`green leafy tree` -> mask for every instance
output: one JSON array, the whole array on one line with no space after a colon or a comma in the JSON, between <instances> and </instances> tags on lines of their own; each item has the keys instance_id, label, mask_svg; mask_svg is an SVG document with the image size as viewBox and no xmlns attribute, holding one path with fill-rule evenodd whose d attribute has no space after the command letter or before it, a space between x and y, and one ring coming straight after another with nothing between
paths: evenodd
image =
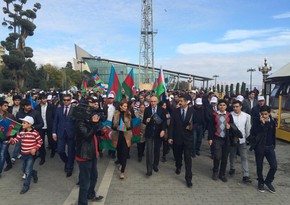
<instances>
[{"instance_id":1,"label":"green leafy tree","mask_svg":"<svg viewBox=\"0 0 290 205\"><path fill-rule=\"evenodd\" d=\"M212 88L213 93L214 92L216 92L216 87L214 85Z\"/></svg>"},{"instance_id":2,"label":"green leafy tree","mask_svg":"<svg viewBox=\"0 0 290 205\"><path fill-rule=\"evenodd\" d=\"M241 89L241 94L244 95L245 95L246 89L246 83L244 82L242 82Z\"/></svg>"},{"instance_id":3,"label":"green leafy tree","mask_svg":"<svg viewBox=\"0 0 290 205\"><path fill-rule=\"evenodd\" d=\"M220 84L217 84L217 92L220 93Z\"/></svg>"},{"instance_id":4,"label":"green leafy tree","mask_svg":"<svg viewBox=\"0 0 290 205\"><path fill-rule=\"evenodd\" d=\"M230 84L230 94L233 95L234 93L234 87L233 89L234 85L232 84Z\"/></svg>"},{"instance_id":5,"label":"green leafy tree","mask_svg":"<svg viewBox=\"0 0 290 205\"><path fill-rule=\"evenodd\" d=\"M237 83L236 86L236 95L239 95L240 93L240 83Z\"/></svg>"},{"instance_id":6,"label":"green leafy tree","mask_svg":"<svg viewBox=\"0 0 290 205\"><path fill-rule=\"evenodd\" d=\"M225 94L228 95L229 91L229 85L226 85L225 88Z\"/></svg>"},{"instance_id":7,"label":"green leafy tree","mask_svg":"<svg viewBox=\"0 0 290 205\"><path fill-rule=\"evenodd\" d=\"M28 0L18 0L20 1L12 0L2 0L5 2L5 6L3 8L3 12L6 17L1 25L8 26L8 29L13 31L9 35L5 40L6 41L1 41L1 44L9 53L2 56L7 69L11 71L10 79L14 81L16 85L15 89L18 91L24 87L24 83L26 76L27 72L24 65L25 63L25 59L33 57L33 52L32 48L26 46L25 42L28 36L33 36L36 26L32 21L37 18L36 13L41 7L41 4L35 2L33 9L25 9L23 8L27 1Z\"/></svg>"},{"instance_id":8,"label":"green leafy tree","mask_svg":"<svg viewBox=\"0 0 290 205\"><path fill-rule=\"evenodd\" d=\"M221 93L225 92L224 91L224 85L222 83L221 88Z\"/></svg>"}]
</instances>

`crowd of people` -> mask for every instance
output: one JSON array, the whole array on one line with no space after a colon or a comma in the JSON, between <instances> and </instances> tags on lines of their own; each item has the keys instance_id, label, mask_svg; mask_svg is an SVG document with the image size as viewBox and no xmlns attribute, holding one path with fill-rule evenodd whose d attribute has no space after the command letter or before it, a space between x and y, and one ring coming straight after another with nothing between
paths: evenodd
<instances>
[{"instance_id":1,"label":"crowd of people","mask_svg":"<svg viewBox=\"0 0 290 205\"><path fill-rule=\"evenodd\" d=\"M175 161L175 171L176 175L180 175L184 158L185 168L185 181L188 188L192 187L192 158L198 157L201 153L201 145L203 140L208 140L210 154L213 162L212 179L227 182L227 175L235 175L236 155L241 157L242 181L247 184L252 182L250 175L247 155L249 148L255 152L258 182L258 190L264 193L265 185L270 192L275 193L275 189L272 184L277 168L277 163L275 153L275 123L270 114L271 109L265 103L264 96L259 96L254 91L250 91L246 96L225 96L220 100L214 92L205 93L201 90L193 90L189 91L181 90L168 91L165 97L156 96L154 91L139 90L136 95L129 99L124 92L120 102L115 102L115 93L111 92L106 95L95 91L71 93L45 92L30 92L24 95L16 94L11 94L0 100L0 112L1 120L7 118L14 120L22 125L22 130L14 136L6 136L0 139L0 176L3 171L9 171L17 158L21 158L23 163L23 175L24 183L20 193L24 194L29 190L31 178L35 184L38 180L37 171L33 170L33 165L39 157L38 165L44 165L47 157L47 150L50 150L50 157L54 159L56 152L64 164L65 177L71 177L76 161L79 166L79 195L78 204L87 204L88 200L99 201L104 197L96 195L95 188L98 176L97 165L97 158L102 157L106 151L99 147L100 137L104 131L102 122L107 121L111 122L109 138L112 142L113 149L108 150L109 157L113 158L120 171L119 178L122 180L126 178L125 172L128 158L131 158L130 149L132 142L132 119L140 117L141 123L140 133L141 137L137 144L137 154L136 159L140 162L146 157L146 176L150 177L153 173L159 171L159 161L166 162L168 153L172 150ZM265 179L263 173L263 162L265 157L269 161L270 168ZM12 154L8 149L10 144L15 144ZM79 112L81 117L75 116L75 110L80 107ZM228 160L230 165L227 173Z\"/></svg>"}]
</instances>

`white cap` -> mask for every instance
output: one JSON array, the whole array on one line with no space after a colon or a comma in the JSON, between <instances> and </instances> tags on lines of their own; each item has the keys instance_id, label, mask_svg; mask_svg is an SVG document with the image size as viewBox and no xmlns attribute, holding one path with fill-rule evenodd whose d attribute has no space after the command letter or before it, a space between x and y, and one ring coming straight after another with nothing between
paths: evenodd
<instances>
[{"instance_id":1,"label":"white cap","mask_svg":"<svg viewBox=\"0 0 290 205\"><path fill-rule=\"evenodd\" d=\"M236 98L236 100L239 100L237 101L243 102L244 98L242 95L238 95Z\"/></svg>"},{"instance_id":2,"label":"white cap","mask_svg":"<svg viewBox=\"0 0 290 205\"><path fill-rule=\"evenodd\" d=\"M196 90L191 90L190 93L192 93L196 94Z\"/></svg>"},{"instance_id":3,"label":"white cap","mask_svg":"<svg viewBox=\"0 0 290 205\"><path fill-rule=\"evenodd\" d=\"M217 97L212 97L210 103L218 103L218 101Z\"/></svg>"},{"instance_id":4,"label":"white cap","mask_svg":"<svg viewBox=\"0 0 290 205\"><path fill-rule=\"evenodd\" d=\"M25 121L32 125L34 124L34 120L31 116L27 116L23 118L18 118L22 121Z\"/></svg>"},{"instance_id":5,"label":"white cap","mask_svg":"<svg viewBox=\"0 0 290 205\"><path fill-rule=\"evenodd\" d=\"M47 100L52 100L52 95L48 95L47 98Z\"/></svg>"},{"instance_id":6,"label":"white cap","mask_svg":"<svg viewBox=\"0 0 290 205\"><path fill-rule=\"evenodd\" d=\"M169 98L173 99L175 97L172 95L170 95Z\"/></svg>"},{"instance_id":7,"label":"white cap","mask_svg":"<svg viewBox=\"0 0 290 205\"><path fill-rule=\"evenodd\" d=\"M114 98L115 97L113 93L109 93L108 98Z\"/></svg>"},{"instance_id":8,"label":"white cap","mask_svg":"<svg viewBox=\"0 0 290 205\"><path fill-rule=\"evenodd\" d=\"M133 98L132 96L131 101L135 101L136 100L134 96Z\"/></svg>"},{"instance_id":9,"label":"white cap","mask_svg":"<svg viewBox=\"0 0 290 205\"><path fill-rule=\"evenodd\" d=\"M73 99L72 98L71 103L77 103L79 102L75 99Z\"/></svg>"},{"instance_id":10,"label":"white cap","mask_svg":"<svg viewBox=\"0 0 290 205\"><path fill-rule=\"evenodd\" d=\"M258 96L258 101L264 101L265 100L264 96Z\"/></svg>"},{"instance_id":11,"label":"white cap","mask_svg":"<svg viewBox=\"0 0 290 205\"><path fill-rule=\"evenodd\" d=\"M101 96L103 97L101 98L107 98L106 94L105 94Z\"/></svg>"},{"instance_id":12,"label":"white cap","mask_svg":"<svg viewBox=\"0 0 290 205\"><path fill-rule=\"evenodd\" d=\"M202 105L203 103L202 104L202 99L201 98L197 98L195 101L196 104L198 105Z\"/></svg>"},{"instance_id":13,"label":"white cap","mask_svg":"<svg viewBox=\"0 0 290 205\"><path fill-rule=\"evenodd\" d=\"M89 94L94 94L94 91L90 90L92 91L89 91Z\"/></svg>"}]
</instances>

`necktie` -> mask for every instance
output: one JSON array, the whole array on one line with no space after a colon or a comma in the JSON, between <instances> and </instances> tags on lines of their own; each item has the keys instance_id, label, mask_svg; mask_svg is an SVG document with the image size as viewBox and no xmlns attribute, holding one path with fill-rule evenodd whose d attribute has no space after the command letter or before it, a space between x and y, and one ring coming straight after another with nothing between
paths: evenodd
<instances>
[{"instance_id":1,"label":"necktie","mask_svg":"<svg viewBox=\"0 0 290 205\"><path fill-rule=\"evenodd\" d=\"M153 108L153 114L157 113L156 112L156 108Z\"/></svg>"},{"instance_id":2,"label":"necktie","mask_svg":"<svg viewBox=\"0 0 290 205\"><path fill-rule=\"evenodd\" d=\"M65 111L64 115L67 116L68 114L68 106L65 107Z\"/></svg>"},{"instance_id":3,"label":"necktie","mask_svg":"<svg viewBox=\"0 0 290 205\"><path fill-rule=\"evenodd\" d=\"M181 118L182 116L182 121L184 121L185 117L185 109L182 109L182 113Z\"/></svg>"}]
</instances>

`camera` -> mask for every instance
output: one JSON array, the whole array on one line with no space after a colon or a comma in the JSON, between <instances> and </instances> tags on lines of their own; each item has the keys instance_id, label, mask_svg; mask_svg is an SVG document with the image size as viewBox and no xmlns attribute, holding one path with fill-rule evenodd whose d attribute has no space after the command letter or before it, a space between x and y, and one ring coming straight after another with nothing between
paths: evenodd
<instances>
[{"instance_id":1,"label":"camera","mask_svg":"<svg viewBox=\"0 0 290 205\"><path fill-rule=\"evenodd\" d=\"M94 107L89 106L85 104L80 104L77 106L73 107L71 114L72 118L74 118L76 120L80 120L91 121L92 116L94 115L98 115L100 117L100 121L105 121L105 116L103 110L94 108Z\"/></svg>"}]
</instances>

